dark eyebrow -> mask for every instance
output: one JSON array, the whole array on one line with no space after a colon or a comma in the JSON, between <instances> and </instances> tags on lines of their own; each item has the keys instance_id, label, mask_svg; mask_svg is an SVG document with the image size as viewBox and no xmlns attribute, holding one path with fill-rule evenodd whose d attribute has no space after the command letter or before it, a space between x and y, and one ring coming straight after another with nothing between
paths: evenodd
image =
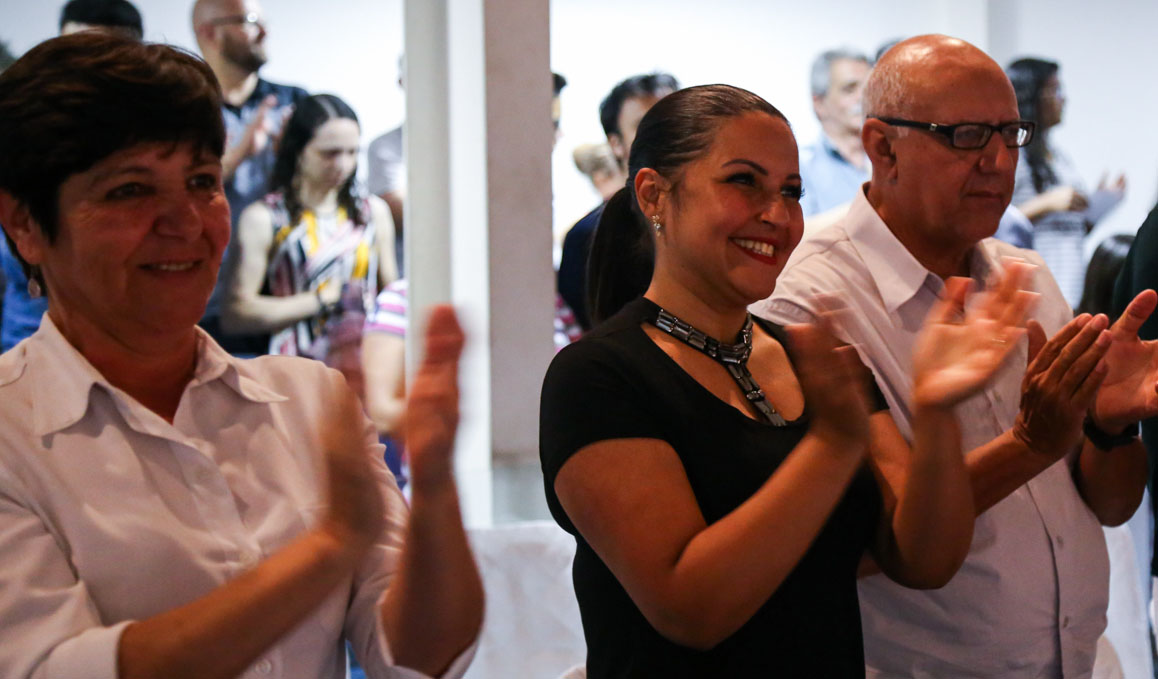
<instances>
[{"instance_id":1,"label":"dark eyebrow","mask_svg":"<svg viewBox=\"0 0 1158 679\"><path fill-rule=\"evenodd\" d=\"M209 152L201 152L194 156L186 169L189 170L200 168L207 165L220 165L221 161L221 158Z\"/></svg>"},{"instance_id":2,"label":"dark eyebrow","mask_svg":"<svg viewBox=\"0 0 1158 679\"><path fill-rule=\"evenodd\" d=\"M767 176L768 174L767 170L760 165L750 160L740 158L731 160L723 164L722 167L727 167L733 165L744 165L751 168L763 176Z\"/></svg>"},{"instance_id":3,"label":"dark eyebrow","mask_svg":"<svg viewBox=\"0 0 1158 679\"><path fill-rule=\"evenodd\" d=\"M99 173L94 175L89 183L90 186L94 186L107 180L124 175L139 174L151 174L152 170L145 166L125 166Z\"/></svg>"},{"instance_id":4,"label":"dark eyebrow","mask_svg":"<svg viewBox=\"0 0 1158 679\"><path fill-rule=\"evenodd\" d=\"M723 164L722 167L727 167L733 165L743 165L751 168L763 176L768 176L768 171L757 163L746 159L738 158L740 159L734 159ZM789 180L802 181L801 175L797 173L791 173L785 178Z\"/></svg>"}]
</instances>

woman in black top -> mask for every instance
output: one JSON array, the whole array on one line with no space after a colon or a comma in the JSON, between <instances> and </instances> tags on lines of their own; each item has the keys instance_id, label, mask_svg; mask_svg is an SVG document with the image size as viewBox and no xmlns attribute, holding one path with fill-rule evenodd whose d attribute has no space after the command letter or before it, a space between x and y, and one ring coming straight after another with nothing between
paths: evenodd
<instances>
[{"instance_id":1,"label":"woman in black top","mask_svg":"<svg viewBox=\"0 0 1158 679\"><path fill-rule=\"evenodd\" d=\"M598 317L623 308L554 360L544 383L541 419L541 453L550 508L557 521L577 538L574 579L587 640L589 677L778 676L864 677L863 655L855 581L858 564L866 549L889 577L913 587L938 587L947 582L965 558L972 535L973 507L952 406L984 386L1016 338L1029 296L1018 289L1027 269L1019 266L964 315L965 281L950 279L948 298L934 311L915 347L914 364L915 441L910 451L874 389L870 391L853 349L837 347L827 329L753 322L745 308L772 293L776 277L802 234L797 148L785 117L755 94L718 85L684 89L663 99L643 118L631 151L628 186L608 203L592 248L592 312Z\"/></svg>"}]
</instances>

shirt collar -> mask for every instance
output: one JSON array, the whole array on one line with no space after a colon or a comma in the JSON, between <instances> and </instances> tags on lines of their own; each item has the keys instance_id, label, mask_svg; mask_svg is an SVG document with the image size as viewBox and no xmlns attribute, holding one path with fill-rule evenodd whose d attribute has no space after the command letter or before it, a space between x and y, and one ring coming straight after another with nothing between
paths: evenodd
<instances>
[{"instance_id":1,"label":"shirt collar","mask_svg":"<svg viewBox=\"0 0 1158 679\"><path fill-rule=\"evenodd\" d=\"M76 348L72 346L46 314L38 331L29 339L24 351L23 362L30 370L27 378L33 380L32 396L33 426L36 435L45 436L72 426L81 420L87 412L93 388L101 388L118 401L129 398L108 382ZM246 400L258 403L265 403L288 400L285 396L261 385L246 374L241 361L230 356L198 327L198 357L194 377L186 391L219 379ZM118 408L127 419L131 419L129 404L118 403Z\"/></svg>"},{"instance_id":2,"label":"shirt collar","mask_svg":"<svg viewBox=\"0 0 1158 679\"><path fill-rule=\"evenodd\" d=\"M263 385L251 376L247 361L233 357L229 354L201 328L197 326L198 340L198 360L193 379L187 389L197 387L217 379L221 380L243 398L256 403L269 403L289 400L287 396Z\"/></svg>"},{"instance_id":3,"label":"shirt collar","mask_svg":"<svg viewBox=\"0 0 1158 679\"><path fill-rule=\"evenodd\" d=\"M854 198L845 221L847 234L851 243L865 264L867 270L874 281L888 312L893 313L901 306L914 297L930 276L937 278L919 262L895 236L868 201L863 187Z\"/></svg>"},{"instance_id":4,"label":"shirt collar","mask_svg":"<svg viewBox=\"0 0 1158 679\"><path fill-rule=\"evenodd\" d=\"M880 294L888 312L892 313L913 298L927 282L938 294L943 287L943 280L923 266L892 232L869 202L862 187L850 206L845 229L850 241L862 259ZM983 289L992 272L1000 270L999 258L988 238L977 244L970 255L970 275L974 282L974 291Z\"/></svg>"}]
</instances>

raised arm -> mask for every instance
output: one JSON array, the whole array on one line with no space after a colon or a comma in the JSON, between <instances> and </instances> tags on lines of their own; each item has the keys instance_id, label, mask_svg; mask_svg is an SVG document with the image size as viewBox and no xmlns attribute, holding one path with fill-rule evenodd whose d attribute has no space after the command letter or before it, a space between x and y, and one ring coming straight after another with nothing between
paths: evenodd
<instances>
[{"instance_id":1,"label":"raised arm","mask_svg":"<svg viewBox=\"0 0 1158 679\"><path fill-rule=\"evenodd\" d=\"M1107 374L1090 411L1089 423L1095 430L1111 435L1136 432L1138 421L1158 415L1158 341L1142 341L1137 334L1158 305L1158 293L1146 289L1135 297L1109 331L1112 343L1105 357ZM1136 435L1118 438L1099 436L1099 444L1087 437L1075 469L1075 481L1085 501L1104 525L1119 525L1131 517L1141 500L1147 474L1146 451Z\"/></svg>"},{"instance_id":2,"label":"raised arm","mask_svg":"<svg viewBox=\"0 0 1158 679\"><path fill-rule=\"evenodd\" d=\"M807 434L757 492L727 516L707 526L679 457L669 444L657 439L612 439L587 445L564 462L553 483L559 501L574 525L618 579L652 626L670 640L693 648L710 649L740 628L772 595L803 556L844 493L864 458L867 420L862 373L851 349L836 349L832 337L815 327L790 328L801 384L814 418Z\"/></svg>"},{"instance_id":3,"label":"raised arm","mask_svg":"<svg viewBox=\"0 0 1158 679\"><path fill-rule=\"evenodd\" d=\"M369 201L371 212L371 222L376 231L375 236L378 253L378 284L380 289L384 288L398 278L398 272L395 248L396 241L395 234L395 224L387 204L376 196L370 196Z\"/></svg>"},{"instance_id":4,"label":"raised arm","mask_svg":"<svg viewBox=\"0 0 1158 679\"><path fill-rule=\"evenodd\" d=\"M243 212L237 224L232 265L235 269L225 300L223 312L223 323L229 332L241 333L277 331L293 323L319 314L325 305L334 304L340 299L340 286L328 286L317 294L307 292L281 297L260 294L267 275L270 253L274 237L271 211L261 202L249 205Z\"/></svg>"},{"instance_id":5,"label":"raised arm","mask_svg":"<svg viewBox=\"0 0 1158 679\"><path fill-rule=\"evenodd\" d=\"M453 451L458 419L458 360L465 340L451 307L443 306L432 309L426 335L426 352L411 385L406 414L407 449L411 464L411 512L400 569L384 600L381 615L397 663L436 677L477 638L483 615L483 592L481 579L469 547L460 512L453 470Z\"/></svg>"},{"instance_id":6,"label":"raised arm","mask_svg":"<svg viewBox=\"0 0 1158 679\"><path fill-rule=\"evenodd\" d=\"M119 678L156 677L212 679L237 677L259 656L305 618L340 585L347 583L374 542L379 538L384 522L382 490L370 468L370 456L377 454L381 447L366 445L363 419L354 394L335 381L323 442L328 483L328 510L318 525L249 571L188 604L128 625L120 639L118 651Z\"/></svg>"},{"instance_id":7,"label":"raised arm","mask_svg":"<svg viewBox=\"0 0 1158 679\"><path fill-rule=\"evenodd\" d=\"M1030 198L1016 206L1029 220L1036 222L1045 216L1055 212L1074 211L1084 211L1088 205L1088 201L1085 195L1072 186L1058 186Z\"/></svg>"},{"instance_id":8,"label":"raised arm","mask_svg":"<svg viewBox=\"0 0 1158 679\"><path fill-rule=\"evenodd\" d=\"M404 440L405 388L405 339L401 336L379 331L365 332L362 347L362 364L365 381L365 408L379 433L390 436L401 444Z\"/></svg>"},{"instance_id":9,"label":"raised arm","mask_svg":"<svg viewBox=\"0 0 1158 679\"><path fill-rule=\"evenodd\" d=\"M970 480L962 453L960 428L952 409L985 386L1001 366L1023 331L1020 326L1036 295L1020 290L1032 267L1010 261L1000 282L966 311L969 279L948 279L943 299L932 309L913 348L912 444L906 443L889 414L883 412L872 417L871 453L885 502L882 524L873 547L873 558L890 578L911 587L940 587L950 579L967 556L972 537L974 510Z\"/></svg>"}]
</instances>

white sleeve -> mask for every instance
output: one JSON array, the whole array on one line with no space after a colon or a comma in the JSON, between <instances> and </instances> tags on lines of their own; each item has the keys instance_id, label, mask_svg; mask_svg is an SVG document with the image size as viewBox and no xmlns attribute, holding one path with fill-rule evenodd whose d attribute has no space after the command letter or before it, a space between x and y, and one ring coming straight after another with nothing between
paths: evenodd
<instances>
[{"instance_id":1,"label":"white sleeve","mask_svg":"<svg viewBox=\"0 0 1158 679\"><path fill-rule=\"evenodd\" d=\"M36 513L20 500L12 481L0 471L0 628L3 632L3 641L0 645L0 676L10 679L118 679L117 659L120 636L132 620L105 627L83 581L78 580L66 554L67 546L61 545Z\"/></svg>"},{"instance_id":2,"label":"white sleeve","mask_svg":"<svg viewBox=\"0 0 1158 679\"><path fill-rule=\"evenodd\" d=\"M428 676L413 669L395 666L380 612L383 599L400 565L400 558L408 517L408 506L383 458L384 447L380 444L373 424L367 419L365 423L365 436L367 452L372 456L372 465L384 488L386 521L381 537L365 559L355 576L345 623L345 635L353 647L355 655L370 679L422 679ZM458 679L464 675L474 656L478 643L478 638L456 658L439 679Z\"/></svg>"}]
</instances>

